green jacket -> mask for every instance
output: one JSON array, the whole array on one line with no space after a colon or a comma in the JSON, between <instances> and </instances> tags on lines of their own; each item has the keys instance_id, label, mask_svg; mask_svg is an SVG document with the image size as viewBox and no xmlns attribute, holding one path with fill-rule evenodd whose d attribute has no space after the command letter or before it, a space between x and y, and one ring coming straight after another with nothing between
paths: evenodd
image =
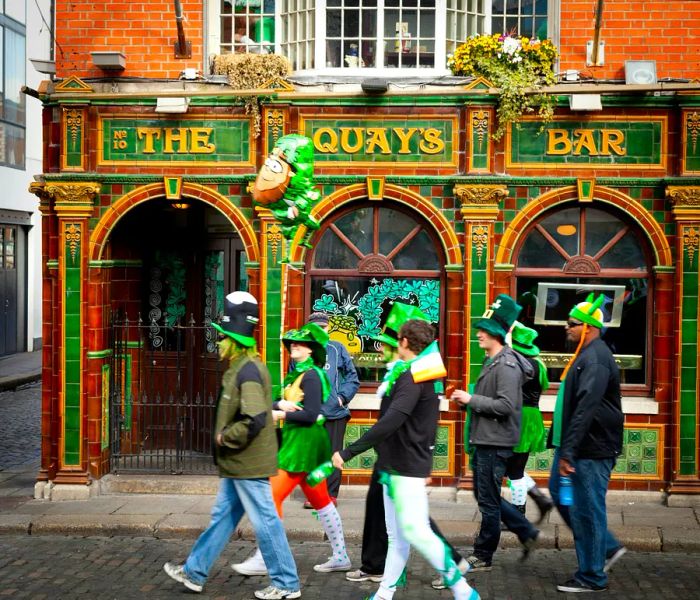
<instances>
[{"instance_id":1,"label":"green jacket","mask_svg":"<svg viewBox=\"0 0 700 600\"><path fill-rule=\"evenodd\" d=\"M272 391L269 371L258 357L253 358L243 355L232 362L223 377L221 390L216 409L216 423L214 431L214 457L221 477L244 479L264 478L277 475L277 440L271 411L272 403ZM220 447L216 441L218 433L222 433L223 443Z\"/></svg>"}]
</instances>

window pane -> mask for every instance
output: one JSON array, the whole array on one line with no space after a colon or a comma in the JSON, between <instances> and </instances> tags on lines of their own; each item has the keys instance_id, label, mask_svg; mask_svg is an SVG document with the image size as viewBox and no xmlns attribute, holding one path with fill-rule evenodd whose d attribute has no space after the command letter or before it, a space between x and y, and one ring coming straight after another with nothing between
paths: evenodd
<instances>
[{"instance_id":1,"label":"window pane","mask_svg":"<svg viewBox=\"0 0 700 600\"><path fill-rule=\"evenodd\" d=\"M546 239L538 230L533 229L528 235L518 255L518 259L517 263L518 267L534 267L563 268L565 261L561 254L555 251L551 244Z\"/></svg>"},{"instance_id":2,"label":"window pane","mask_svg":"<svg viewBox=\"0 0 700 600\"><path fill-rule=\"evenodd\" d=\"M314 251L314 262L313 267L321 269L354 269L357 267L358 257L340 238L333 230L329 228L324 233L320 241L318 242Z\"/></svg>"},{"instance_id":3,"label":"window pane","mask_svg":"<svg viewBox=\"0 0 700 600\"><path fill-rule=\"evenodd\" d=\"M621 384L642 384L647 382L647 337L650 326L647 309L647 279L611 279L605 278L604 284L625 286L626 292L623 307L620 327L604 328L601 333L602 339L608 344L620 364ZM534 324L534 318L537 301L537 290L539 279L532 277L517 277L517 302L524 307L519 317L520 321L538 331L539 335L535 342L543 353L542 357L545 362L549 362L547 354L551 353L559 361L555 366L548 368L548 375L551 382L558 382L566 360L556 355L572 353L576 348L567 347L564 329L561 325ZM565 320L568 313L576 303L584 300L589 290L574 290L551 290L547 297L547 307L551 315L559 308L557 319ZM580 278L557 278L556 282L584 284L601 282L597 279L580 277ZM612 297L603 307L603 311L609 314Z\"/></svg>"},{"instance_id":4,"label":"window pane","mask_svg":"<svg viewBox=\"0 0 700 600\"><path fill-rule=\"evenodd\" d=\"M625 225L618 219L606 212L594 209L587 209L585 213L586 229L586 240L585 253L591 256L595 256Z\"/></svg>"},{"instance_id":5,"label":"window pane","mask_svg":"<svg viewBox=\"0 0 700 600\"><path fill-rule=\"evenodd\" d=\"M13 31L5 29L6 62L4 108L4 118L18 125L25 125L25 108L26 100L25 95L21 93L21 88L25 83L25 37Z\"/></svg>"},{"instance_id":6,"label":"window pane","mask_svg":"<svg viewBox=\"0 0 700 600\"><path fill-rule=\"evenodd\" d=\"M433 241L425 230L421 230L393 259L393 264L396 269L407 270L438 270L440 267L440 262L436 253Z\"/></svg>"},{"instance_id":7,"label":"window pane","mask_svg":"<svg viewBox=\"0 0 700 600\"><path fill-rule=\"evenodd\" d=\"M19 168L24 168L25 164L25 129L22 127L16 127L8 124L0 122L0 162L12 167Z\"/></svg>"},{"instance_id":8,"label":"window pane","mask_svg":"<svg viewBox=\"0 0 700 600\"><path fill-rule=\"evenodd\" d=\"M385 371L379 344L370 338L381 331L393 301L399 301L417 306L432 319L432 323L437 327L439 319L440 284L438 279L359 277L311 277L311 311L320 311L329 315L329 332L330 338L344 344L351 354L361 381L376 383L381 381Z\"/></svg>"},{"instance_id":9,"label":"window pane","mask_svg":"<svg viewBox=\"0 0 700 600\"><path fill-rule=\"evenodd\" d=\"M360 209L347 214L337 220L335 224L346 237L364 254L368 254L373 252L373 234L374 230L373 223L373 210L368 208L366 209Z\"/></svg>"},{"instance_id":10,"label":"window pane","mask_svg":"<svg viewBox=\"0 0 700 600\"><path fill-rule=\"evenodd\" d=\"M571 257L579 254L579 240L580 236L579 225L579 220L580 210L577 208L573 208L559 211L543 220L541 225Z\"/></svg>"},{"instance_id":11,"label":"window pane","mask_svg":"<svg viewBox=\"0 0 700 600\"><path fill-rule=\"evenodd\" d=\"M274 51L275 32L274 19L275 8L273 0L221 0L221 44L223 53L236 52L268 53Z\"/></svg>"},{"instance_id":12,"label":"window pane","mask_svg":"<svg viewBox=\"0 0 700 600\"><path fill-rule=\"evenodd\" d=\"M418 224L414 219L403 213L393 209L380 209L379 224L379 253L388 256L395 247L403 241L406 237Z\"/></svg>"},{"instance_id":13,"label":"window pane","mask_svg":"<svg viewBox=\"0 0 700 600\"><path fill-rule=\"evenodd\" d=\"M14 269L16 265L15 264L15 229L8 226L5 230L4 240L5 258L4 265L6 269Z\"/></svg>"},{"instance_id":14,"label":"window pane","mask_svg":"<svg viewBox=\"0 0 700 600\"><path fill-rule=\"evenodd\" d=\"M647 268L644 254L637 238L631 231L628 231L615 245L600 258L598 262L602 268L624 268L637 269L645 272Z\"/></svg>"}]
</instances>

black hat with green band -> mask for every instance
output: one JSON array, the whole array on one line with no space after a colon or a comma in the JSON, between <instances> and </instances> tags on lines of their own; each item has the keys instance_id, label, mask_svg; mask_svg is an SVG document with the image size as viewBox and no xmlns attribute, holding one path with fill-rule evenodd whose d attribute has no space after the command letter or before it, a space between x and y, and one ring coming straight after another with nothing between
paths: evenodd
<instances>
[{"instance_id":1,"label":"black hat with green band","mask_svg":"<svg viewBox=\"0 0 700 600\"><path fill-rule=\"evenodd\" d=\"M251 347L255 345L256 341L252 334L259 320L259 309L257 301L250 293L242 291L235 291L225 297L224 310L220 323L211 323L212 327L220 333L233 339L245 347Z\"/></svg>"}]
</instances>

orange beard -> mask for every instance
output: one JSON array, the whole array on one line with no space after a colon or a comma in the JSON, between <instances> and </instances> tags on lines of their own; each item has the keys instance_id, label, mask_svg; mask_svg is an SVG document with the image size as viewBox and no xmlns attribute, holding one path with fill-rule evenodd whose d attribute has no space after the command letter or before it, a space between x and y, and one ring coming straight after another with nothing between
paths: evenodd
<instances>
[{"instance_id":1,"label":"orange beard","mask_svg":"<svg viewBox=\"0 0 700 600\"><path fill-rule=\"evenodd\" d=\"M267 205L272 204L280 200L283 196L288 186L291 175L291 170L288 164L283 161L278 161L282 168L282 173L273 172L267 165L263 164L260 170L252 191L253 199L258 203L262 205Z\"/></svg>"}]
</instances>

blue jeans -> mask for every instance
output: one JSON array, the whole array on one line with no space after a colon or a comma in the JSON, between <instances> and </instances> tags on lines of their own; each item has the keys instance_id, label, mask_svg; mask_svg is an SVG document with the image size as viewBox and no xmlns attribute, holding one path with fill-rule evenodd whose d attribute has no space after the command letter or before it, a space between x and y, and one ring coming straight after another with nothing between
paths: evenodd
<instances>
[{"instance_id":1,"label":"blue jeans","mask_svg":"<svg viewBox=\"0 0 700 600\"><path fill-rule=\"evenodd\" d=\"M606 494L611 473L615 462L614 458L604 459L578 459L572 464L577 471L572 475L574 502L572 506L562 506L559 501L560 476L558 471L559 449L555 449L549 484L549 488L552 499L567 525L572 529L579 568L574 577L584 584L596 586L607 586L607 575L603 570L606 558L612 555L622 545L607 528Z\"/></svg>"},{"instance_id":2,"label":"blue jeans","mask_svg":"<svg viewBox=\"0 0 700 600\"><path fill-rule=\"evenodd\" d=\"M506 469L506 461L512 454L511 449L488 446L476 446L472 458L472 464L474 492L482 518L481 527L474 544L474 555L483 561L490 562L499 544L501 532L500 525L502 520L508 529L516 534L522 543L537 536L538 531L525 517L518 509L501 497L501 488Z\"/></svg>"},{"instance_id":3,"label":"blue jeans","mask_svg":"<svg viewBox=\"0 0 700 600\"><path fill-rule=\"evenodd\" d=\"M211 512L211 520L208 526L195 542L184 566L185 573L194 582L204 584L211 568L229 541L243 514L246 513L252 525L272 583L276 587L295 592L301 588L295 564L282 523L277 514L272 497L269 479L242 479L222 478L214 505Z\"/></svg>"}]
</instances>

